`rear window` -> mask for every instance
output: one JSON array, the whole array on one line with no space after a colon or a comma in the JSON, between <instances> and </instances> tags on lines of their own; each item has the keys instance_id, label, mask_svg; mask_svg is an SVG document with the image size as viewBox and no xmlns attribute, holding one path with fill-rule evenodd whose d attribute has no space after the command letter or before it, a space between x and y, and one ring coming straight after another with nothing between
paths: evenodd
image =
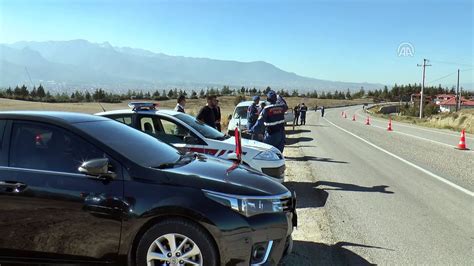
<instances>
[{"instance_id":1,"label":"rear window","mask_svg":"<svg viewBox=\"0 0 474 266\"><path fill-rule=\"evenodd\" d=\"M180 157L179 151L167 144L166 144L155 138L138 130L115 121L109 120L110 121L87 122L74 124L79 128L116 151L125 157L145 167L156 167L162 164L176 162Z\"/></svg>"}]
</instances>

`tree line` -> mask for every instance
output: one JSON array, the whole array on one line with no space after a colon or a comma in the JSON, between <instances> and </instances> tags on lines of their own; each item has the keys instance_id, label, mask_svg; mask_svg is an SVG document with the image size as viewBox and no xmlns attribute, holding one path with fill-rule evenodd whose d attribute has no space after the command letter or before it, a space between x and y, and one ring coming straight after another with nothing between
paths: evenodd
<instances>
[{"instance_id":1,"label":"tree line","mask_svg":"<svg viewBox=\"0 0 474 266\"><path fill-rule=\"evenodd\" d=\"M115 103L123 101L137 99L162 100L175 99L182 95L192 99L204 98L209 95L226 96L244 96L263 95L272 89L269 86L264 89L249 88L242 86L240 89L227 86L220 88L209 88L197 90L191 90L191 92L177 88L166 90L145 91L139 90L129 90L125 93L120 94L109 92L101 88L94 89L93 91L85 90L76 90L70 94L65 92L52 94L41 85L30 89L25 85L12 88L0 89L0 97L20 100L50 102L104 102ZM357 92L351 92L350 90L320 91L315 90L302 93L295 89L291 90L283 89L276 90L276 92L284 97L300 97L324 99L333 99L348 100L367 97L372 98L375 102L382 101L409 101L411 94L418 93L421 89L421 84L413 84L401 85L395 84L391 89L386 86L382 89L368 90L367 92L362 86ZM455 87L450 88L439 86L425 86L424 95L433 96L444 93L455 93ZM463 91L463 96L474 96L473 91Z\"/></svg>"}]
</instances>

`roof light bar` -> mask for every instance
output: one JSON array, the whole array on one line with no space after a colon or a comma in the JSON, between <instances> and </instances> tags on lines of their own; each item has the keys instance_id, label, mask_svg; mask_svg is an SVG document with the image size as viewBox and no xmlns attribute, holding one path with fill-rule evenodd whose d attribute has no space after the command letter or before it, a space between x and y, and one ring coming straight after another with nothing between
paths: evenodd
<instances>
[{"instance_id":1,"label":"roof light bar","mask_svg":"<svg viewBox=\"0 0 474 266\"><path fill-rule=\"evenodd\" d=\"M151 110L155 110L158 105L157 103L149 102L131 102L128 105L133 111L137 111L146 109Z\"/></svg>"}]
</instances>

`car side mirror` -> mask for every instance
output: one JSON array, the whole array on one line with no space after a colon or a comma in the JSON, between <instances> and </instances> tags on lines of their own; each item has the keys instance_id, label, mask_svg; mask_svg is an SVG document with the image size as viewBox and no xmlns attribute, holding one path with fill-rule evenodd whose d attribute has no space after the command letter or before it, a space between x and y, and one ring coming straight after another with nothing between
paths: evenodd
<instances>
[{"instance_id":1,"label":"car side mirror","mask_svg":"<svg viewBox=\"0 0 474 266\"><path fill-rule=\"evenodd\" d=\"M81 166L77 170L82 173L93 177L100 178L110 178L114 179L117 175L113 172L109 171L109 159L107 158L102 158L98 159L94 159L83 162Z\"/></svg>"},{"instance_id":2,"label":"car side mirror","mask_svg":"<svg viewBox=\"0 0 474 266\"><path fill-rule=\"evenodd\" d=\"M189 135L185 136L184 137L184 142L187 144L198 144L198 139L193 136Z\"/></svg>"},{"instance_id":3,"label":"car side mirror","mask_svg":"<svg viewBox=\"0 0 474 266\"><path fill-rule=\"evenodd\" d=\"M229 114L228 117L229 122L232 118L232 114Z\"/></svg>"}]
</instances>

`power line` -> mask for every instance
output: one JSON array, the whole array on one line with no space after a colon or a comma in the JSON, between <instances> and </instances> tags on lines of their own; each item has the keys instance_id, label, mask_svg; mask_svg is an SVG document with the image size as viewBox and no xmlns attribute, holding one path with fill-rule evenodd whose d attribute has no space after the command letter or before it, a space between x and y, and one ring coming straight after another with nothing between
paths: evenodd
<instances>
[{"instance_id":1,"label":"power line","mask_svg":"<svg viewBox=\"0 0 474 266\"><path fill-rule=\"evenodd\" d=\"M474 66L472 64L468 64L460 63L452 62L442 61L430 60L430 62L444 64L454 65L461 66L466 66L470 67Z\"/></svg>"},{"instance_id":2,"label":"power line","mask_svg":"<svg viewBox=\"0 0 474 266\"><path fill-rule=\"evenodd\" d=\"M449 74L441 77L434 80L429 81L426 83L432 83L443 79L453 75L457 73L457 71L454 72Z\"/></svg>"},{"instance_id":3,"label":"power line","mask_svg":"<svg viewBox=\"0 0 474 266\"><path fill-rule=\"evenodd\" d=\"M444 76L438 78L427 82L427 83L431 83L444 79L453 75L457 73L459 71L454 71L456 72L453 72ZM471 68L467 69L459 70L460 72L464 72L473 70L474 68Z\"/></svg>"}]
</instances>

